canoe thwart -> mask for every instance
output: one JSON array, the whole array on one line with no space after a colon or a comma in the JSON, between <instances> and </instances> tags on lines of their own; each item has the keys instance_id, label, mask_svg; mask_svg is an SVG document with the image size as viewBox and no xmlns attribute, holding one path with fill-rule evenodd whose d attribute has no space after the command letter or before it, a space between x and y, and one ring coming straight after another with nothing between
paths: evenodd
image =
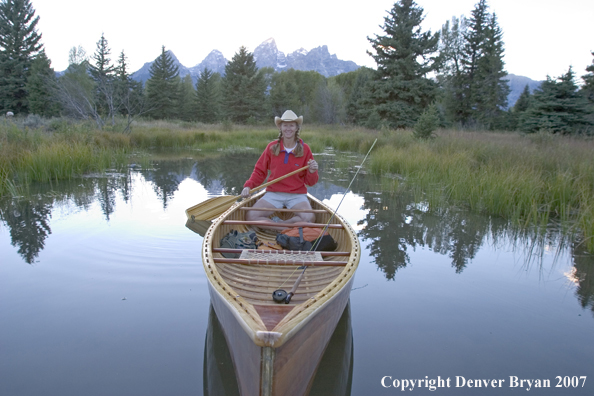
<instances>
[{"instance_id":1,"label":"canoe thwart","mask_svg":"<svg viewBox=\"0 0 594 396\"><path fill-rule=\"evenodd\" d=\"M343 252L321 251L316 252L322 255L322 257L333 256L350 256L350 252ZM214 248L211 250L215 253L242 253L243 249L223 248ZM261 252L268 253L272 253L277 252L280 254L284 254L289 253L294 251L286 250L270 250L250 249L247 251L260 253ZM310 252L305 252L308 253Z\"/></svg>"},{"instance_id":2,"label":"canoe thwart","mask_svg":"<svg viewBox=\"0 0 594 396\"><path fill-rule=\"evenodd\" d=\"M269 226L291 228L298 227L323 228L327 226L332 229L342 229L344 225L340 224L334 224L310 223L303 222L287 223L279 223L260 221L229 220L224 220L221 224L230 225L242 225L265 226Z\"/></svg>"},{"instance_id":3,"label":"canoe thwart","mask_svg":"<svg viewBox=\"0 0 594 396\"><path fill-rule=\"evenodd\" d=\"M246 207L242 207L238 209L240 210L247 211L258 211L277 212L300 213L329 213L325 210L319 209L290 209L264 208Z\"/></svg>"},{"instance_id":4,"label":"canoe thwart","mask_svg":"<svg viewBox=\"0 0 594 396\"><path fill-rule=\"evenodd\" d=\"M292 266L292 265L301 266L345 266L349 263L346 261L329 261L293 260L271 259L264 260L262 259L240 259L218 258L213 258L214 263L240 264L247 265L276 265L283 266L281 265Z\"/></svg>"}]
</instances>

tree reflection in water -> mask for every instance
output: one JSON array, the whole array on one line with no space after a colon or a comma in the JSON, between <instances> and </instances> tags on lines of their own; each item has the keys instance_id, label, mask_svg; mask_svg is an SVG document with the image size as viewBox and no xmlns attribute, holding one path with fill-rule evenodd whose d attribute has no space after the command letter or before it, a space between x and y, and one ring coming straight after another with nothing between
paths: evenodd
<instances>
[{"instance_id":1,"label":"tree reflection in water","mask_svg":"<svg viewBox=\"0 0 594 396\"><path fill-rule=\"evenodd\" d=\"M13 199L15 200L5 200L0 209L0 218L6 225L10 232L12 246L18 247L18 252L26 263L32 264L38 256L40 251L44 248L46 238L52 233L49 224L49 219L51 216L52 204L41 199L37 200Z\"/></svg>"},{"instance_id":2,"label":"tree reflection in water","mask_svg":"<svg viewBox=\"0 0 594 396\"><path fill-rule=\"evenodd\" d=\"M447 208L429 212L427 204L414 202L412 195L403 193L374 193L362 192L366 207L369 211L365 219L358 222L365 225L359 234L363 241L369 242L368 247L378 266L384 273L387 279L394 279L396 272L410 263L409 250L419 247L426 247L437 253L450 256L456 273L460 273L476 255L481 246L489 235L500 232L505 223L497 219L493 221L487 217L452 208Z\"/></svg>"}]
</instances>

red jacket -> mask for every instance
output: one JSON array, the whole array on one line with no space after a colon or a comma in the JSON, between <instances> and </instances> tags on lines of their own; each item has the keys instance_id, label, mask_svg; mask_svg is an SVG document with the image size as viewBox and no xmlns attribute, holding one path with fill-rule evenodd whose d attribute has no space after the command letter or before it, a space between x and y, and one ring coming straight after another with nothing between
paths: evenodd
<instances>
[{"instance_id":1,"label":"red jacket","mask_svg":"<svg viewBox=\"0 0 594 396\"><path fill-rule=\"evenodd\" d=\"M281 139L281 143L280 151L278 156L274 156L269 148L278 142L276 141L269 143L257 162L250 178L244 185L244 187L254 188L262 184L266 178L269 169L271 171L269 180L275 179L307 165L309 160L313 159L312 152L308 145L299 140L303 146L304 155L301 157L297 157L292 153L286 153ZM317 171L312 173L307 169L271 185L266 188L266 191L275 192L282 192L300 194L306 194L307 190L306 186L312 186L316 184L319 176Z\"/></svg>"}]
</instances>

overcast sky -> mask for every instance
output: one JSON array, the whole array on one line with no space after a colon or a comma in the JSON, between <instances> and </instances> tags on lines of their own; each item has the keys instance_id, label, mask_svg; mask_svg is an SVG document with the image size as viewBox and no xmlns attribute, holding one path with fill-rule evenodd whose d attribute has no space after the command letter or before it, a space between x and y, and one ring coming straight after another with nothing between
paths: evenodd
<instances>
[{"instance_id":1,"label":"overcast sky","mask_svg":"<svg viewBox=\"0 0 594 396\"><path fill-rule=\"evenodd\" d=\"M68 67L68 53L70 48L81 45L90 56L96 49L96 43L103 32L112 51L111 58L114 63L123 49L127 57L131 71L136 71L146 62L154 60L160 53L162 45L173 51L182 64L189 67L199 64L213 49L217 49L230 60L242 45L252 52L261 43L271 37L275 39L278 48L286 54L301 48L308 50L324 45L340 59L353 61L362 66L376 67L373 59L366 53L371 47L367 38L382 33L380 26L395 2L386 0L365 0L350 6L347 2L334 0L304 0L288 3L269 0L236 1L197 0L152 2L133 0L104 0L97 2L74 0L30 0L40 19L37 31L42 34L46 52L57 72ZM489 0L490 11L496 13L504 35L506 69L509 73L526 76L536 80L560 76L572 65L578 77L586 73L585 68L593 61L594 37L592 30L594 15L594 0ZM416 0L424 9L426 17L422 27L426 30L436 31L453 16L469 16L478 0Z\"/></svg>"}]
</instances>

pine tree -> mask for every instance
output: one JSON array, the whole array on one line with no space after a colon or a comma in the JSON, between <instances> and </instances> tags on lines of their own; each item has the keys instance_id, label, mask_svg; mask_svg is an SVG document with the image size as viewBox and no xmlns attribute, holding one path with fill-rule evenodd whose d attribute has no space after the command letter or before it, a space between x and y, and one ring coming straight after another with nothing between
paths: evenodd
<instances>
[{"instance_id":1,"label":"pine tree","mask_svg":"<svg viewBox=\"0 0 594 396\"><path fill-rule=\"evenodd\" d=\"M205 68L196 82L195 101L195 110L196 118L199 122L211 124L216 123L219 119L221 110L220 105L220 75L217 73L213 73L210 69Z\"/></svg>"},{"instance_id":2,"label":"pine tree","mask_svg":"<svg viewBox=\"0 0 594 396\"><path fill-rule=\"evenodd\" d=\"M89 72L95 81L97 90L96 94L99 114L112 119L112 124L115 122L114 118L116 111L117 105L115 101L115 86L114 84L116 68L111 63L109 56L111 52L108 43L103 34L96 45L98 47L92 57L93 62L90 66Z\"/></svg>"},{"instance_id":3,"label":"pine tree","mask_svg":"<svg viewBox=\"0 0 594 396\"><path fill-rule=\"evenodd\" d=\"M504 129L511 130L517 130L520 124L521 119L524 117L524 114L530 106L532 101L532 96L528 84L527 84L519 97L516 101L513 107L508 110L506 115L507 122Z\"/></svg>"},{"instance_id":4,"label":"pine tree","mask_svg":"<svg viewBox=\"0 0 594 396\"><path fill-rule=\"evenodd\" d=\"M245 123L252 117L257 120L263 117L265 108L265 94L266 86L262 74L259 75L253 55L245 47L241 47L229 63L225 66L225 75L222 86L226 117L232 121L241 123Z\"/></svg>"},{"instance_id":5,"label":"pine tree","mask_svg":"<svg viewBox=\"0 0 594 396\"><path fill-rule=\"evenodd\" d=\"M31 67L31 72L27 82L26 88L28 92L29 110L30 113L48 117L57 116L60 108L59 104L54 100L52 90L56 83L55 71L51 67L51 62L47 57L44 50L41 50L37 56L33 60Z\"/></svg>"},{"instance_id":6,"label":"pine tree","mask_svg":"<svg viewBox=\"0 0 594 396\"><path fill-rule=\"evenodd\" d=\"M503 55L504 51L502 37L502 31L498 25L495 13L491 15L487 15L487 22L481 46L481 55L477 62L476 72L474 77L471 101L473 109L473 115L476 120L487 129L494 129L501 124L504 110L507 106L507 98L510 89L504 77L508 75L504 68Z\"/></svg>"},{"instance_id":7,"label":"pine tree","mask_svg":"<svg viewBox=\"0 0 594 396\"><path fill-rule=\"evenodd\" d=\"M346 118L347 122L363 125L364 124L367 111L363 106L367 103L371 103L369 86L374 76L374 70L366 67L361 67L355 71L347 74L353 73L354 80L353 80L351 89L345 89L346 99ZM378 125L370 125L370 127L374 128L378 127Z\"/></svg>"},{"instance_id":8,"label":"pine tree","mask_svg":"<svg viewBox=\"0 0 594 396\"><path fill-rule=\"evenodd\" d=\"M443 26L441 32L440 54L443 62L440 73L437 77L439 83L442 88L440 100L448 121L452 124L468 117L467 116L466 91L465 93L466 78L463 67L463 63L465 43L465 36L467 33L467 19L463 16L460 18L452 17L451 24L449 20Z\"/></svg>"},{"instance_id":9,"label":"pine tree","mask_svg":"<svg viewBox=\"0 0 594 396\"><path fill-rule=\"evenodd\" d=\"M594 125L594 59L592 63L585 69L589 73L581 77L584 82L581 88L580 92L583 97L585 97L588 102L588 113L587 118L590 123ZM594 52L592 52L593 57L594 56Z\"/></svg>"},{"instance_id":10,"label":"pine tree","mask_svg":"<svg viewBox=\"0 0 594 396\"><path fill-rule=\"evenodd\" d=\"M162 46L162 53L154 62L151 66L149 72L151 77L147 80L146 87L147 101L150 109L149 114L154 118L167 119L175 118L176 114L176 107L175 109L179 86L179 68L174 62L169 52L165 51L165 46Z\"/></svg>"},{"instance_id":11,"label":"pine tree","mask_svg":"<svg viewBox=\"0 0 594 396\"><path fill-rule=\"evenodd\" d=\"M127 58L123 50L118 59L118 63L115 69L116 76L114 81L115 91L115 100L119 113L127 118L127 123L125 132L129 131L134 116L140 115L146 112L146 101L144 96L142 83L132 79L128 72Z\"/></svg>"},{"instance_id":12,"label":"pine tree","mask_svg":"<svg viewBox=\"0 0 594 396\"><path fill-rule=\"evenodd\" d=\"M442 53L446 61L446 65L438 79L444 88L442 101L449 123L460 123L467 126L475 126L479 125L488 129L502 128L506 122L506 114L505 109L509 92L509 87L503 78L507 75L504 67L503 56L504 52L503 33L498 24L496 15L489 13L486 0L479 0L472 11L470 18L452 19L452 29L447 22L442 29Z\"/></svg>"},{"instance_id":13,"label":"pine tree","mask_svg":"<svg viewBox=\"0 0 594 396\"><path fill-rule=\"evenodd\" d=\"M513 107L513 111L516 113L522 113L526 111L530 106L531 100L531 95L529 87L529 85L527 84L517 100Z\"/></svg>"},{"instance_id":14,"label":"pine tree","mask_svg":"<svg viewBox=\"0 0 594 396\"><path fill-rule=\"evenodd\" d=\"M269 97L272 111L273 114L282 114L286 109L291 109L299 114L303 114L303 110L301 106L296 78L296 72L293 68L289 70L277 73L273 76L269 93Z\"/></svg>"},{"instance_id":15,"label":"pine tree","mask_svg":"<svg viewBox=\"0 0 594 396\"><path fill-rule=\"evenodd\" d=\"M35 12L29 0L3 0L0 4L0 108L4 111L11 111L16 114L28 112L28 100L26 86L30 71L32 61L36 54L42 49L41 34L37 33L36 27L39 21L39 17L35 17Z\"/></svg>"},{"instance_id":16,"label":"pine tree","mask_svg":"<svg viewBox=\"0 0 594 396\"><path fill-rule=\"evenodd\" d=\"M583 86L581 87L581 91L590 103L594 105L594 59L591 64L586 68L587 74L581 77L584 82ZM593 57L594 56L594 52L592 52Z\"/></svg>"},{"instance_id":17,"label":"pine tree","mask_svg":"<svg viewBox=\"0 0 594 396\"><path fill-rule=\"evenodd\" d=\"M177 106L176 105L178 111L177 118L186 121L192 121L196 119L195 110L195 94L194 85L190 74L188 74L181 80L180 80L178 93Z\"/></svg>"},{"instance_id":18,"label":"pine tree","mask_svg":"<svg viewBox=\"0 0 594 396\"><path fill-rule=\"evenodd\" d=\"M111 63L109 56L111 54L111 50L108 45L107 41L102 32L102 36L96 44L97 47L95 52L92 57L92 60L94 60L94 64L92 63L90 68L90 72L94 79L98 82L102 80L106 80L114 76L116 69Z\"/></svg>"},{"instance_id":19,"label":"pine tree","mask_svg":"<svg viewBox=\"0 0 594 396\"><path fill-rule=\"evenodd\" d=\"M420 26L423 20L423 8L419 6L412 0L399 0L393 7L388 16L384 18L383 28L385 35L381 36L377 35L374 39L368 38L376 54L370 53L377 65L377 73L370 87L370 101L371 111L376 113L391 126L399 128L413 126L425 107L433 101L436 93L436 84L428 78L427 74L436 70L439 65L435 56L438 47L439 33L422 32Z\"/></svg>"},{"instance_id":20,"label":"pine tree","mask_svg":"<svg viewBox=\"0 0 594 396\"><path fill-rule=\"evenodd\" d=\"M585 98L578 93L577 86L574 80L575 76L571 66L567 73L563 75L556 80L549 77L541 84L539 89L535 91L532 99L532 103L521 119L521 129L527 132L536 132L540 130L545 130L554 133L563 133L563 134L584 132L583 131L592 124L586 119L587 109L587 104Z\"/></svg>"}]
</instances>

